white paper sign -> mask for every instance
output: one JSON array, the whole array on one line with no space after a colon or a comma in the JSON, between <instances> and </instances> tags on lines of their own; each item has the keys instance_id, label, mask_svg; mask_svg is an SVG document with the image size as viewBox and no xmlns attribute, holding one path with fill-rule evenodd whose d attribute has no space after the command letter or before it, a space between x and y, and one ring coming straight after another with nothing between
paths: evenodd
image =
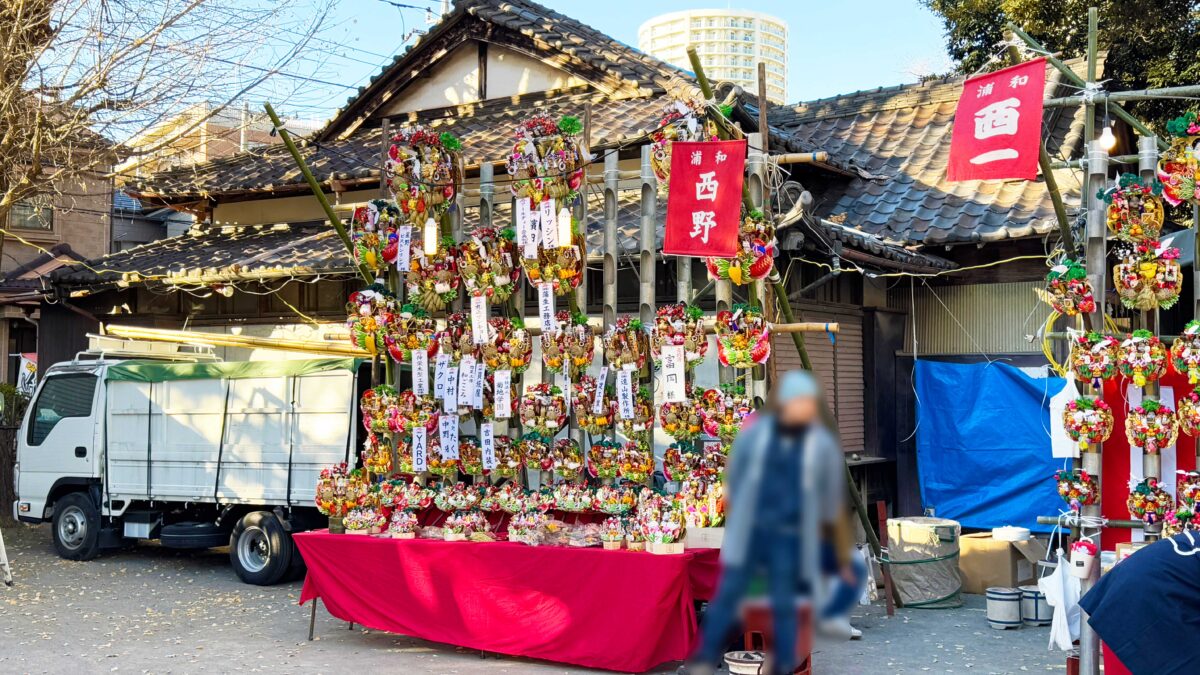
<instances>
[{"instance_id":1,"label":"white paper sign","mask_svg":"<svg viewBox=\"0 0 1200 675\"><path fill-rule=\"evenodd\" d=\"M488 340L488 315L487 298L483 296L472 296L470 302L470 312L473 343L477 345L486 343Z\"/></svg>"},{"instance_id":2,"label":"white paper sign","mask_svg":"<svg viewBox=\"0 0 1200 675\"><path fill-rule=\"evenodd\" d=\"M443 412L450 413L456 412L458 400L457 394L458 390L459 368L456 366L447 366L445 370L445 376L443 406Z\"/></svg>"},{"instance_id":3,"label":"white paper sign","mask_svg":"<svg viewBox=\"0 0 1200 675\"><path fill-rule=\"evenodd\" d=\"M472 407L477 410L482 410L484 399L484 388L486 377L485 364L481 361L476 363L475 372L473 379L473 386Z\"/></svg>"},{"instance_id":4,"label":"white paper sign","mask_svg":"<svg viewBox=\"0 0 1200 675\"><path fill-rule=\"evenodd\" d=\"M564 394L565 407L565 411L568 416L571 412L571 403L572 396L571 381L568 373L564 373L555 374L555 383Z\"/></svg>"},{"instance_id":5,"label":"white paper sign","mask_svg":"<svg viewBox=\"0 0 1200 675\"><path fill-rule=\"evenodd\" d=\"M413 350L411 353L413 385L413 392L418 396L426 396L429 392L428 351L423 350Z\"/></svg>"},{"instance_id":6,"label":"white paper sign","mask_svg":"<svg viewBox=\"0 0 1200 675\"><path fill-rule=\"evenodd\" d=\"M511 370L499 370L494 373L494 405L495 411L493 416L497 419L510 419L512 414L511 389Z\"/></svg>"},{"instance_id":7,"label":"white paper sign","mask_svg":"<svg viewBox=\"0 0 1200 675\"><path fill-rule=\"evenodd\" d=\"M428 443L427 430L422 424L413 428L412 445L413 471L419 473L427 470L427 447Z\"/></svg>"},{"instance_id":8,"label":"white paper sign","mask_svg":"<svg viewBox=\"0 0 1200 675\"><path fill-rule=\"evenodd\" d=\"M533 222L530 200L526 198L520 198L515 201L515 217L518 240L525 258L537 259L537 232Z\"/></svg>"},{"instance_id":9,"label":"white paper sign","mask_svg":"<svg viewBox=\"0 0 1200 675\"><path fill-rule=\"evenodd\" d=\"M439 417L439 429L440 455L443 460L455 460L459 459L459 415L443 415Z\"/></svg>"},{"instance_id":10,"label":"white paper sign","mask_svg":"<svg viewBox=\"0 0 1200 675\"><path fill-rule=\"evenodd\" d=\"M554 200L550 198L540 203L539 207L540 211L541 239L543 248L548 249L556 248L559 244L558 239L558 222L556 214Z\"/></svg>"},{"instance_id":11,"label":"white paper sign","mask_svg":"<svg viewBox=\"0 0 1200 675\"><path fill-rule=\"evenodd\" d=\"M466 354L462 359L459 366L459 372L457 398L457 404L461 407L469 407L473 404L474 396L474 379L476 372L476 361L474 357Z\"/></svg>"},{"instance_id":12,"label":"white paper sign","mask_svg":"<svg viewBox=\"0 0 1200 675\"><path fill-rule=\"evenodd\" d=\"M606 365L601 368L601 370L596 380L596 384L593 403L591 411L593 415L601 415L604 411L604 394L609 367Z\"/></svg>"},{"instance_id":13,"label":"white paper sign","mask_svg":"<svg viewBox=\"0 0 1200 675\"><path fill-rule=\"evenodd\" d=\"M622 370L618 372L617 383L617 391L619 406L619 414L621 419L635 419L631 370Z\"/></svg>"},{"instance_id":14,"label":"white paper sign","mask_svg":"<svg viewBox=\"0 0 1200 675\"><path fill-rule=\"evenodd\" d=\"M480 439L483 468L486 470L491 470L497 468L497 461L494 442L494 430L493 423L489 422L483 422L480 427Z\"/></svg>"},{"instance_id":15,"label":"white paper sign","mask_svg":"<svg viewBox=\"0 0 1200 675\"><path fill-rule=\"evenodd\" d=\"M447 371L449 367L449 354L441 353L436 356L435 363L434 394L435 399L441 400L445 398L446 393Z\"/></svg>"},{"instance_id":16,"label":"white paper sign","mask_svg":"<svg viewBox=\"0 0 1200 675\"><path fill-rule=\"evenodd\" d=\"M549 283L543 282L538 284L538 301L539 315L542 326L543 333L557 333L559 329L555 315L555 299L552 286Z\"/></svg>"},{"instance_id":17,"label":"white paper sign","mask_svg":"<svg viewBox=\"0 0 1200 675\"><path fill-rule=\"evenodd\" d=\"M687 400L684 372L684 347L675 345L662 346L663 402L682 402Z\"/></svg>"},{"instance_id":18,"label":"white paper sign","mask_svg":"<svg viewBox=\"0 0 1200 675\"><path fill-rule=\"evenodd\" d=\"M401 226L396 229L397 238L398 252L396 262L396 267L398 271L409 271L411 264L411 240L412 228L409 226Z\"/></svg>"}]
</instances>

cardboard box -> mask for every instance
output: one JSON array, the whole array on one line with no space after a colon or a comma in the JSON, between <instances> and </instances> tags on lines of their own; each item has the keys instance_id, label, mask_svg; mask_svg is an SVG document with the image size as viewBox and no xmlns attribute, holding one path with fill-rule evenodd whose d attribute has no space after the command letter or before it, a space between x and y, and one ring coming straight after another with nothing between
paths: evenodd
<instances>
[{"instance_id":1,"label":"cardboard box","mask_svg":"<svg viewBox=\"0 0 1200 675\"><path fill-rule=\"evenodd\" d=\"M1014 588L1022 585L1036 583L1037 562L1045 557L1046 548L1037 538L1018 542L995 540L990 533L963 534L960 540L959 568L963 579L963 592L983 595L987 588L996 586Z\"/></svg>"},{"instance_id":2,"label":"cardboard box","mask_svg":"<svg viewBox=\"0 0 1200 675\"><path fill-rule=\"evenodd\" d=\"M708 528L687 528L684 539L684 549L709 548L714 548L718 549L722 546L724 537L725 527L712 527Z\"/></svg>"}]
</instances>

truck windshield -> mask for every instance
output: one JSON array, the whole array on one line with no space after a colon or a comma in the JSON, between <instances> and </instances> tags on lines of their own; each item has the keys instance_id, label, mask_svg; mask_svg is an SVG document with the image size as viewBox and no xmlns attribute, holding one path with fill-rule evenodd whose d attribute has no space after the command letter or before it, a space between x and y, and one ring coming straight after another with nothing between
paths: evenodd
<instances>
[{"instance_id":1,"label":"truck windshield","mask_svg":"<svg viewBox=\"0 0 1200 675\"><path fill-rule=\"evenodd\" d=\"M50 376L46 381L39 394L32 411L28 430L27 443L31 446L37 446L42 443L61 419L72 417L85 417L90 416L97 378L94 374L81 373Z\"/></svg>"}]
</instances>

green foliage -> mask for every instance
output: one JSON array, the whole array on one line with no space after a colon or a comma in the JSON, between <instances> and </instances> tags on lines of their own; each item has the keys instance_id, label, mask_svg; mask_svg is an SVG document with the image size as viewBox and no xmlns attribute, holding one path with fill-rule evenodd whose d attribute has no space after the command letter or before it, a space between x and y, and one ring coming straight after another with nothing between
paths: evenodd
<instances>
[{"instance_id":1,"label":"green foliage","mask_svg":"<svg viewBox=\"0 0 1200 675\"><path fill-rule=\"evenodd\" d=\"M30 400L28 395L20 391L12 384L2 383L0 387L0 398L3 402L3 409L0 413L0 424L11 426L20 424Z\"/></svg>"},{"instance_id":2,"label":"green foliage","mask_svg":"<svg viewBox=\"0 0 1200 675\"><path fill-rule=\"evenodd\" d=\"M980 69L997 50L996 44L1004 39L1005 22L1011 21L1052 51L1060 52L1063 59L1087 56L1087 8L1095 5L1099 11L1098 48L1107 51L1102 77L1110 91L1190 85L1200 80L1200 0L1158 0L1154 2L1123 0L920 0L942 19L946 32L948 53L958 64L959 72L972 73ZM1166 130L1166 123L1179 115L1186 104L1178 99L1127 102L1124 107L1161 133Z\"/></svg>"},{"instance_id":3,"label":"green foliage","mask_svg":"<svg viewBox=\"0 0 1200 675\"><path fill-rule=\"evenodd\" d=\"M455 152L461 150L461 141L454 135L448 132L443 132L439 138L443 147L450 152Z\"/></svg>"},{"instance_id":4,"label":"green foliage","mask_svg":"<svg viewBox=\"0 0 1200 675\"><path fill-rule=\"evenodd\" d=\"M558 123L558 128L561 133L571 136L580 134L583 130L582 122L576 116L563 116Z\"/></svg>"}]
</instances>

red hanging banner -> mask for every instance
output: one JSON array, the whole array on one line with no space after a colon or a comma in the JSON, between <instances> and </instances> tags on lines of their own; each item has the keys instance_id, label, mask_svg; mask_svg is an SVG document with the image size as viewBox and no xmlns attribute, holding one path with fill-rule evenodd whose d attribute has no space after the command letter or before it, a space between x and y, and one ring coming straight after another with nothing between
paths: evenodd
<instances>
[{"instance_id":1,"label":"red hanging banner","mask_svg":"<svg viewBox=\"0 0 1200 675\"><path fill-rule=\"evenodd\" d=\"M670 255L731 258L737 254L742 192L747 145L745 140L702 142L676 142L672 144L668 202L663 252Z\"/></svg>"},{"instance_id":2,"label":"red hanging banner","mask_svg":"<svg viewBox=\"0 0 1200 675\"><path fill-rule=\"evenodd\" d=\"M955 114L946 179L952 181L1020 179L1033 180L1037 177L1045 82L1045 60L1041 58L969 79L965 83Z\"/></svg>"}]
</instances>

